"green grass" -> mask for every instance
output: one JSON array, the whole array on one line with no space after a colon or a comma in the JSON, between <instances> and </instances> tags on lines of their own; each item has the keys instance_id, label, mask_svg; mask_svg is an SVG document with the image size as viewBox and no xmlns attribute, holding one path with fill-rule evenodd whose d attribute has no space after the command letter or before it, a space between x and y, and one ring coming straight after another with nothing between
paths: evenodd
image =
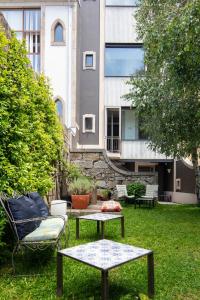
<instances>
[{"instance_id":1,"label":"green grass","mask_svg":"<svg viewBox=\"0 0 200 300\"><path fill-rule=\"evenodd\" d=\"M193 206L174 206L162 205L158 206L154 209L135 209L131 205L124 208L123 211L125 218L125 239L120 238L120 231L119 220L111 221L106 223L105 234L105 238L153 250L155 257L155 300L200 300L200 208ZM14 277L10 274L10 266L6 266L1 269L0 286L0 299L57 299L55 295L56 289L56 268L55 253L51 253L47 251L42 254L24 255L18 258L18 265L20 272L32 272L39 271L43 276L36 276ZM110 299L140 299L149 299L145 296L147 293L147 268L146 257L138 260L128 263L109 272L110 295ZM64 295L61 299L88 299L93 300L100 299L101 282L100 273L98 270L64 257ZM81 221L80 226L80 241L75 241L75 220L71 218L70 223L71 232L70 241L70 246L97 240L96 229L96 224L90 221Z\"/></svg>"}]
</instances>

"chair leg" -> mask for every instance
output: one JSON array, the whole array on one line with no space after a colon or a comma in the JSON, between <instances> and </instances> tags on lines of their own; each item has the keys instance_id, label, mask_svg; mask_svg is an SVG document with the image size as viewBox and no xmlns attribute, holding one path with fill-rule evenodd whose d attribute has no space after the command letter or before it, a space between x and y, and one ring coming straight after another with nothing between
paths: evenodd
<instances>
[{"instance_id":1,"label":"chair leg","mask_svg":"<svg viewBox=\"0 0 200 300\"><path fill-rule=\"evenodd\" d=\"M13 251L12 252L12 259L11 257L12 263L13 273L15 274L16 269L15 268L14 258L14 254L18 251L19 244L17 243L14 247Z\"/></svg>"}]
</instances>

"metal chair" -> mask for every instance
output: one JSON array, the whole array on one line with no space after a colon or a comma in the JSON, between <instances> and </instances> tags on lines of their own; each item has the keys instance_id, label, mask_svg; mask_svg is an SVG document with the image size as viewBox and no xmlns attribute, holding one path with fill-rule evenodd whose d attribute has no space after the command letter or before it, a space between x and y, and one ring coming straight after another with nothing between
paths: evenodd
<instances>
[{"instance_id":1,"label":"metal chair","mask_svg":"<svg viewBox=\"0 0 200 300\"><path fill-rule=\"evenodd\" d=\"M135 201L135 195L128 195L127 190L127 189L126 185L116 185L117 192L117 196L118 200L122 200L124 199L134 203Z\"/></svg>"},{"instance_id":2,"label":"metal chair","mask_svg":"<svg viewBox=\"0 0 200 300\"><path fill-rule=\"evenodd\" d=\"M136 199L135 205L138 204L139 206L139 207L144 203L148 204L149 207L154 207L155 205L156 200L158 196L158 185L146 185L146 191L145 195L141 197Z\"/></svg>"},{"instance_id":3,"label":"metal chair","mask_svg":"<svg viewBox=\"0 0 200 300\"><path fill-rule=\"evenodd\" d=\"M67 222L67 218L61 215L44 217L39 216L35 218L26 219L20 220L14 220L13 216L8 204L8 198L0 196L0 203L6 215L12 230L13 234L14 234L15 244L12 254L12 265L14 273L15 273L14 255L20 250L25 247L30 249L34 251L35 250L44 250L49 246L58 248L58 250L61 249L61 240L62 234L64 237L64 246L67 247L67 240L66 236L65 229ZM20 239L17 228L17 224L20 224L29 222L33 222L36 221L41 221L40 225L33 231L21 239Z\"/></svg>"}]
</instances>

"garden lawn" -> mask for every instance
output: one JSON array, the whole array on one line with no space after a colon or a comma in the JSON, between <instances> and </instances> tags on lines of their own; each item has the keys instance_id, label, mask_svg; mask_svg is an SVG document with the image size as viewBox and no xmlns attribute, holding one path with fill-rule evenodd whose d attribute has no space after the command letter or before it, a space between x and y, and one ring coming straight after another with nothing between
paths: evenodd
<instances>
[{"instance_id":1,"label":"garden lawn","mask_svg":"<svg viewBox=\"0 0 200 300\"><path fill-rule=\"evenodd\" d=\"M119 220L107 222L105 228L105 238L124 243L153 250L155 257L155 300L200 300L200 208L193 206L171 205L158 205L155 209L139 208L136 209L131 205L124 207L123 212L125 219L125 238L121 239ZM18 257L18 266L21 273L39 271L42 276L36 276L14 277L9 274L10 270L10 266L6 266L1 269L0 288L0 299L57 299L55 295L56 291L56 266L55 253L52 254L48 251L37 254ZM110 271L109 273L110 295L110 300L119 299L148 299L147 295L147 268L146 257L141 259L131 262ZM64 257L64 296L60 299L100 299L101 285L101 276L100 271L88 266ZM80 241L75 241L75 219L70 219L70 246L97 240L96 229L96 223L91 221L81 221L80 226Z\"/></svg>"}]
</instances>

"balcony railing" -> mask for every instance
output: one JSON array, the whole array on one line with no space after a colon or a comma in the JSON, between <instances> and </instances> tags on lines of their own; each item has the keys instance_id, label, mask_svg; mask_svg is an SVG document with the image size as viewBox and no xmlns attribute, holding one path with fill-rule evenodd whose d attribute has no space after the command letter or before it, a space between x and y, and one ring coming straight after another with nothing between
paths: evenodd
<instances>
[{"instance_id":1,"label":"balcony railing","mask_svg":"<svg viewBox=\"0 0 200 300\"><path fill-rule=\"evenodd\" d=\"M120 151L120 146L121 142L120 137L107 137L107 151L113 153L119 153Z\"/></svg>"}]
</instances>

